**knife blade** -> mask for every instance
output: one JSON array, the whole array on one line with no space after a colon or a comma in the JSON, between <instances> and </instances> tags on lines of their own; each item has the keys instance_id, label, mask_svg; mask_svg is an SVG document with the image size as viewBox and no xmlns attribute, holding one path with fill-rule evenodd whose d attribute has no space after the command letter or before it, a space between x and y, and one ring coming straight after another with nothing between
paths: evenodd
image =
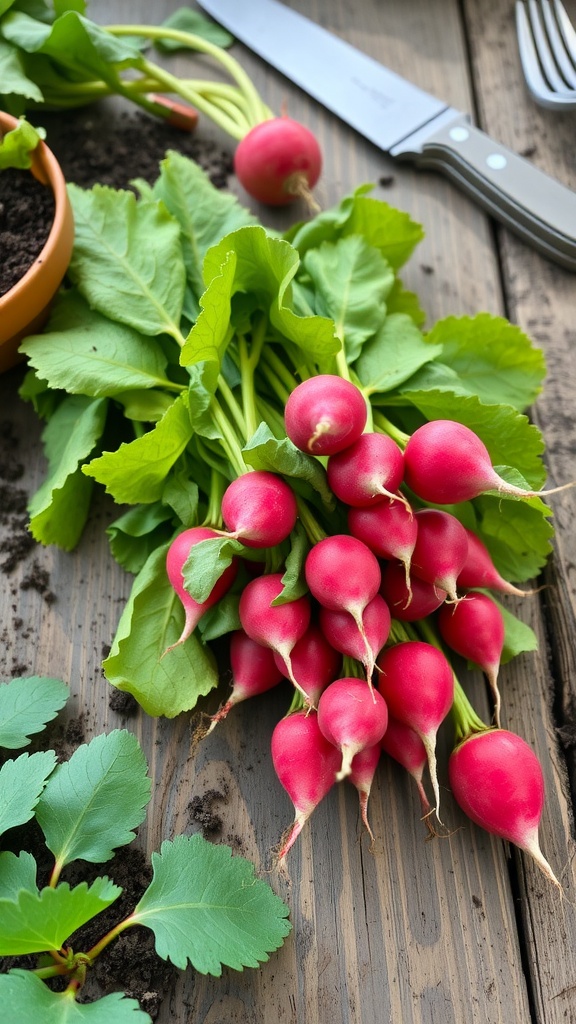
<instances>
[{"instance_id":1,"label":"knife blade","mask_svg":"<svg viewBox=\"0 0 576 1024\"><path fill-rule=\"evenodd\" d=\"M268 63L378 147L395 158L413 161L418 167L431 168L445 174L487 212L540 252L569 270L576 271L576 193L474 126L469 115L452 107L414 85L326 29L277 0L198 0L199 6Z\"/></svg>"}]
</instances>

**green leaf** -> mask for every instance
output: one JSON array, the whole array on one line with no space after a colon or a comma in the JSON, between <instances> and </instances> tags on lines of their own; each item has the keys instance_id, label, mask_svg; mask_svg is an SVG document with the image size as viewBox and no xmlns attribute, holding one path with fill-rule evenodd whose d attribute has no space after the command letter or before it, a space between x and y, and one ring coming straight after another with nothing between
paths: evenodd
<instances>
[{"instance_id":1,"label":"green leaf","mask_svg":"<svg viewBox=\"0 0 576 1024\"><path fill-rule=\"evenodd\" d=\"M179 326L186 280L178 225L161 202L138 201L132 192L120 191L97 185L87 191L70 184L69 191L75 219L75 243L69 270L70 277L91 306L101 313L146 335L158 335L166 332L177 339L181 338Z\"/></svg>"},{"instance_id":2,"label":"green leaf","mask_svg":"<svg viewBox=\"0 0 576 1024\"><path fill-rule=\"evenodd\" d=\"M15 899L0 899L0 955L6 956L26 954L60 949L70 935L117 899L123 890L106 877L96 878L90 887L85 881L72 888L66 882L34 892L22 889Z\"/></svg>"},{"instance_id":3,"label":"green leaf","mask_svg":"<svg viewBox=\"0 0 576 1024\"><path fill-rule=\"evenodd\" d=\"M201 634L204 643L229 634L241 628L241 624L239 616L239 594L228 592L214 605L205 612L198 624L198 628Z\"/></svg>"},{"instance_id":4,"label":"green leaf","mask_svg":"<svg viewBox=\"0 0 576 1024\"><path fill-rule=\"evenodd\" d=\"M33 855L23 850L17 855L10 851L0 852L0 899L14 899L19 891L26 890L33 892L37 891L36 877L37 873L37 865Z\"/></svg>"},{"instance_id":5,"label":"green leaf","mask_svg":"<svg viewBox=\"0 0 576 1024\"><path fill-rule=\"evenodd\" d=\"M132 693L147 713L171 718L194 707L200 697L206 694L218 685L218 673L213 653L203 646L195 634L163 656L166 649L177 641L181 634L184 621L183 609L167 578L165 565L168 543L153 552L134 582L130 597L123 611L109 656L103 663L106 679L120 690Z\"/></svg>"},{"instance_id":6,"label":"green leaf","mask_svg":"<svg viewBox=\"0 0 576 1024\"><path fill-rule=\"evenodd\" d=\"M235 557L245 555L250 558L254 551L247 550L241 542L223 535L203 540L193 545L187 558L182 568L182 574L185 588L195 601L202 603L207 600L216 583L225 570L230 566Z\"/></svg>"},{"instance_id":7,"label":"green leaf","mask_svg":"<svg viewBox=\"0 0 576 1024\"><path fill-rule=\"evenodd\" d=\"M272 602L272 606L280 605L297 599L309 591L304 572L304 564L310 545L305 530L298 522L290 537L290 551L286 558L285 571L282 577L282 591Z\"/></svg>"},{"instance_id":8,"label":"green leaf","mask_svg":"<svg viewBox=\"0 0 576 1024\"><path fill-rule=\"evenodd\" d=\"M88 743L78 747L67 762L61 763L52 774L37 806L36 817L44 833L47 844L60 867L79 858L94 863L102 863L112 858L115 849L132 841L136 827L144 820L151 789L146 760L135 736L126 730L115 730L108 734L100 734Z\"/></svg>"},{"instance_id":9,"label":"green leaf","mask_svg":"<svg viewBox=\"0 0 576 1024\"><path fill-rule=\"evenodd\" d=\"M404 288L402 282L397 278L387 300L387 306L388 314L397 313L402 313L408 315L418 327L422 327L426 320L426 314L422 308L418 296L414 293Z\"/></svg>"},{"instance_id":10,"label":"green leaf","mask_svg":"<svg viewBox=\"0 0 576 1024\"><path fill-rule=\"evenodd\" d=\"M117 991L90 1003L80 1003L70 998L69 994L55 992L31 972L15 969L4 975L0 975L0 997L11 1024L29 1024L33 1021L40 1021L44 1024L152 1024L152 1018L140 1008L137 1001Z\"/></svg>"},{"instance_id":11,"label":"green leaf","mask_svg":"<svg viewBox=\"0 0 576 1024\"><path fill-rule=\"evenodd\" d=\"M200 313L187 338L181 353L181 364L185 366L201 363L214 363L213 367L208 366L208 375L203 374L203 381L211 394L215 392L226 349L233 336L233 332L230 327L231 305L237 261L235 253L230 251L226 256L218 274L213 277L200 299Z\"/></svg>"},{"instance_id":12,"label":"green leaf","mask_svg":"<svg viewBox=\"0 0 576 1024\"><path fill-rule=\"evenodd\" d=\"M173 533L172 511L158 501L150 505L138 505L131 508L123 515L110 524L106 531L111 552L116 561L127 571L136 574L142 568L150 554L155 548L169 540Z\"/></svg>"},{"instance_id":13,"label":"green leaf","mask_svg":"<svg viewBox=\"0 0 576 1024\"><path fill-rule=\"evenodd\" d=\"M520 654L525 652L538 651L538 638L530 626L515 615L491 594L491 598L498 607L504 619L505 633L505 639L503 651L500 660L502 665L507 663Z\"/></svg>"},{"instance_id":14,"label":"green leaf","mask_svg":"<svg viewBox=\"0 0 576 1024\"><path fill-rule=\"evenodd\" d=\"M162 27L175 29L196 35L222 48L227 48L231 46L234 40L233 36L221 26L199 13L188 8L180 8L174 12L162 22ZM155 41L155 46L168 52L175 50L182 49L185 44L167 38Z\"/></svg>"},{"instance_id":15,"label":"green leaf","mask_svg":"<svg viewBox=\"0 0 576 1024\"><path fill-rule=\"evenodd\" d=\"M83 467L83 472L104 486L118 504L152 503L161 499L167 475L185 449L193 433L189 409L189 392L185 391L177 397L164 415L153 428L131 442L123 442L116 451L104 453Z\"/></svg>"},{"instance_id":16,"label":"green leaf","mask_svg":"<svg viewBox=\"0 0 576 1024\"><path fill-rule=\"evenodd\" d=\"M46 478L29 502L30 529L35 539L44 544L56 544L65 550L72 550L79 540L87 518L92 491L92 483L83 476L80 467L83 462L92 452L104 429L107 410L107 401L78 395L66 396L54 412L42 435L48 462L48 472Z\"/></svg>"},{"instance_id":17,"label":"green leaf","mask_svg":"<svg viewBox=\"0 0 576 1024\"><path fill-rule=\"evenodd\" d=\"M221 976L223 965L238 970L248 967L256 967L269 959L269 953L279 948L291 927L287 919L288 909L267 883L256 878L253 865L242 857L232 857L229 847L209 843L198 834L191 836L178 836L173 842L163 841L160 853L151 854L154 873L152 882L137 906L134 915L135 922L153 929L157 954L183 970L189 962L200 973Z\"/></svg>"},{"instance_id":18,"label":"green leaf","mask_svg":"<svg viewBox=\"0 0 576 1024\"><path fill-rule=\"evenodd\" d=\"M56 755L52 750L37 752L32 754L24 753L14 760L6 760L0 768L0 834L11 828L21 825L30 820L48 778L56 763Z\"/></svg>"},{"instance_id":19,"label":"green leaf","mask_svg":"<svg viewBox=\"0 0 576 1024\"><path fill-rule=\"evenodd\" d=\"M31 735L41 731L57 714L67 701L70 690L62 680L48 677L33 676L13 679L9 682L0 684L0 747L16 749L29 745Z\"/></svg>"},{"instance_id":20,"label":"green leaf","mask_svg":"<svg viewBox=\"0 0 576 1024\"><path fill-rule=\"evenodd\" d=\"M167 360L158 344L139 333L91 309L86 302L73 288L61 295L52 312L47 331L42 334L27 337L20 348L43 379L53 388L62 388L70 394L82 394L100 397L117 395L129 389L145 389L166 386L173 387L165 376Z\"/></svg>"},{"instance_id":21,"label":"green leaf","mask_svg":"<svg viewBox=\"0 0 576 1024\"><path fill-rule=\"evenodd\" d=\"M478 516L478 526L482 539L486 545L499 572L507 579L521 582L536 577L550 556L552 549L551 541L555 531L549 520L552 511L539 499L512 500L489 494L475 499L473 503Z\"/></svg>"},{"instance_id":22,"label":"green leaf","mask_svg":"<svg viewBox=\"0 0 576 1024\"><path fill-rule=\"evenodd\" d=\"M364 346L354 368L363 387L368 394L383 393L391 391L412 377L420 367L433 360L442 352L441 346L436 346L425 341L413 319L404 313L393 313L386 317L382 326L377 332Z\"/></svg>"},{"instance_id":23,"label":"green leaf","mask_svg":"<svg viewBox=\"0 0 576 1024\"><path fill-rule=\"evenodd\" d=\"M422 226L413 220L408 213L397 209L384 202L359 193L354 203L350 218L346 225L345 234L361 234L369 244L378 248L384 258L396 271L406 262L425 235Z\"/></svg>"},{"instance_id":24,"label":"green leaf","mask_svg":"<svg viewBox=\"0 0 576 1024\"><path fill-rule=\"evenodd\" d=\"M1 109L16 116L20 116L27 105L27 101L42 102L43 95L35 80L27 75L21 52L5 40L0 38L0 103ZM0 15L5 5L5 1L0 3ZM15 102L11 97L19 97Z\"/></svg>"},{"instance_id":25,"label":"green leaf","mask_svg":"<svg viewBox=\"0 0 576 1024\"><path fill-rule=\"evenodd\" d=\"M312 281L315 289L315 307L317 312L334 320L338 337L344 341L348 362L353 363L361 352L362 344L380 328L386 315L386 298L394 282L394 271L377 249L370 245L360 235L351 235L335 243L325 242L316 249L308 251L304 258L304 266Z\"/></svg>"},{"instance_id":26,"label":"green leaf","mask_svg":"<svg viewBox=\"0 0 576 1024\"><path fill-rule=\"evenodd\" d=\"M198 484L189 478L188 474L184 471L171 473L167 480L162 493L162 501L173 509L184 528L196 526L199 494Z\"/></svg>"},{"instance_id":27,"label":"green leaf","mask_svg":"<svg viewBox=\"0 0 576 1024\"><path fill-rule=\"evenodd\" d=\"M29 169L32 165L32 159L33 153L41 139L45 138L46 134L45 129L36 129L22 117L15 127L0 137L0 170L6 168ZM2 54L0 50L0 58Z\"/></svg>"},{"instance_id":28,"label":"green leaf","mask_svg":"<svg viewBox=\"0 0 576 1024\"><path fill-rule=\"evenodd\" d=\"M540 393L546 370L543 353L535 347L521 329L502 318L484 312L474 317L449 317L436 323L427 336L427 341L442 346L441 362L452 369L465 389L487 403L510 405L521 411L527 408Z\"/></svg>"},{"instance_id":29,"label":"green leaf","mask_svg":"<svg viewBox=\"0 0 576 1024\"><path fill-rule=\"evenodd\" d=\"M243 449L244 462L255 469L266 470L306 483L319 495L326 506L330 508L334 508L334 496L327 484L326 472L319 460L302 452L287 438L277 439L265 423L261 423Z\"/></svg>"}]
</instances>

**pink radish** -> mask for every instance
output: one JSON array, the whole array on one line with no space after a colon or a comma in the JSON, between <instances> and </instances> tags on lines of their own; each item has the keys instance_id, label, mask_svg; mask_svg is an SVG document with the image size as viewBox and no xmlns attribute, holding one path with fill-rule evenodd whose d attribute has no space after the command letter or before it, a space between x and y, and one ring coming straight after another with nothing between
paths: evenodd
<instances>
[{"instance_id":1,"label":"pink radish","mask_svg":"<svg viewBox=\"0 0 576 1024\"><path fill-rule=\"evenodd\" d=\"M466 426L455 421L439 419L425 423L414 432L408 442L404 452L405 480L409 488L424 501L440 504L451 504L473 499L486 491L497 490L500 494L516 497L533 497L557 492L573 485L569 484L544 491L525 490L508 483L495 472L488 450L476 433Z\"/></svg>"},{"instance_id":2,"label":"pink radish","mask_svg":"<svg viewBox=\"0 0 576 1024\"><path fill-rule=\"evenodd\" d=\"M430 774L436 802L436 814L439 820L439 805L440 801L436 765L435 743L438 729L452 707L454 696L454 678L452 668L443 653L432 645L422 641L406 641L384 649L378 658L377 666L380 670L377 686L388 706L389 714L415 731L421 739L426 750Z\"/></svg>"},{"instance_id":3,"label":"pink radish","mask_svg":"<svg viewBox=\"0 0 576 1024\"><path fill-rule=\"evenodd\" d=\"M319 728L316 711L299 710L280 720L275 727L271 739L271 752L274 769L281 784L294 804L295 816L293 824L282 839L278 853L278 861L281 866L288 852L301 832L304 825L316 807L334 785L342 754L323 735Z\"/></svg>"},{"instance_id":4,"label":"pink radish","mask_svg":"<svg viewBox=\"0 0 576 1024\"><path fill-rule=\"evenodd\" d=\"M536 594L541 588L525 590L516 587L501 576L494 564L487 548L477 535L473 531L466 529L468 540L468 554L464 565L458 577L458 587L463 589L486 588L518 596L530 596Z\"/></svg>"},{"instance_id":5,"label":"pink radish","mask_svg":"<svg viewBox=\"0 0 576 1024\"><path fill-rule=\"evenodd\" d=\"M468 539L464 528L460 522L448 512L434 509L423 509L416 512L414 517L417 521L418 531L411 562L411 573L446 591L450 601L458 602L457 589L457 580L466 560L468 548Z\"/></svg>"},{"instance_id":6,"label":"pink radish","mask_svg":"<svg viewBox=\"0 0 576 1024\"><path fill-rule=\"evenodd\" d=\"M367 508L351 508L348 513L348 527L352 535L366 544L378 558L401 561L405 569L405 578L408 591L410 590L410 564L417 537L418 523L408 502L385 499L378 504Z\"/></svg>"},{"instance_id":7,"label":"pink radish","mask_svg":"<svg viewBox=\"0 0 576 1024\"><path fill-rule=\"evenodd\" d=\"M358 507L370 506L382 501L384 497L407 504L405 497L396 493L403 479L404 472L403 455L399 447L390 437L382 433L364 432L354 443L338 453L330 456L327 465L327 478L329 486L338 499L349 506Z\"/></svg>"},{"instance_id":8,"label":"pink radish","mask_svg":"<svg viewBox=\"0 0 576 1024\"><path fill-rule=\"evenodd\" d=\"M438 628L445 643L457 653L480 666L487 676L495 701L495 723L500 724L501 699L497 683L501 657L505 640L505 628L502 613L493 600L485 594L471 592L456 605L443 605L438 614Z\"/></svg>"},{"instance_id":9,"label":"pink radish","mask_svg":"<svg viewBox=\"0 0 576 1024\"><path fill-rule=\"evenodd\" d=\"M425 747L419 735L409 726L389 715L387 729L381 741L381 749L399 763L412 777L415 781L420 799L423 815L427 821L429 829L433 830L429 820L431 809L423 784L423 773L428 759Z\"/></svg>"},{"instance_id":10,"label":"pink radish","mask_svg":"<svg viewBox=\"0 0 576 1024\"><path fill-rule=\"evenodd\" d=\"M166 568L169 581L182 604L185 612L185 622L183 630L178 640L166 649L165 654L186 640L194 630L204 612L217 603L230 588L236 577L238 564L236 559L226 568L215 584L207 599L200 603L194 600L185 587L182 569L187 560L193 546L205 540L219 536L218 532L208 527L193 527L181 532L172 542L168 550L166 560Z\"/></svg>"},{"instance_id":11,"label":"pink radish","mask_svg":"<svg viewBox=\"0 0 576 1024\"><path fill-rule=\"evenodd\" d=\"M284 416L287 435L296 447L310 455L329 456L342 450L357 440L363 432L367 418L367 404L362 392L352 383L336 375L320 374L303 381L291 392L286 403Z\"/></svg>"},{"instance_id":12,"label":"pink radish","mask_svg":"<svg viewBox=\"0 0 576 1024\"><path fill-rule=\"evenodd\" d=\"M234 630L230 636L230 662L232 674L232 690L227 700L214 715L210 717L210 725L203 735L208 735L219 722L223 721L234 706L245 700L263 693L277 685L284 678L275 662L275 656L272 650L255 642L242 630Z\"/></svg>"},{"instance_id":13,"label":"pink radish","mask_svg":"<svg viewBox=\"0 0 576 1024\"><path fill-rule=\"evenodd\" d=\"M320 626L329 644L338 651L361 662L365 666L367 681L372 679L376 658L388 639L391 623L391 615L385 600L379 593L367 605L362 615L362 632L350 612L330 610L321 606L319 613Z\"/></svg>"},{"instance_id":14,"label":"pink radish","mask_svg":"<svg viewBox=\"0 0 576 1024\"><path fill-rule=\"evenodd\" d=\"M388 604L392 617L400 621L412 622L426 617L438 609L446 599L447 595L446 591L411 574L407 585L405 567L399 562L388 562L383 568L380 592Z\"/></svg>"},{"instance_id":15,"label":"pink radish","mask_svg":"<svg viewBox=\"0 0 576 1024\"><path fill-rule=\"evenodd\" d=\"M282 574L276 573L257 577L246 584L240 597L239 608L239 616L242 627L251 639L280 654L286 663L291 681L300 690L291 668L291 653L296 643L305 633L309 626L311 614L311 605L307 594L293 601L277 605L271 604L283 591ZM308 694L303 693L304 698L308 701Z\"/></svg>"},{"instance_id":16,"label":"pink radish","mask_svg":"<svg viewBox=\"0 0 576 1024\"><path fill-rule=\"evenodd\" d=\"M518 735L503 729L492 729L470 735L455 748L450 757L448 768L450 785L456 801L470 819L485 830L514 844L529 854L550 881L560 888L560 884L540 849L538 831L544 804L544 782L540 762L531 747Z\"/></svg>"},{"instance_id":17,"label":"pink radish","mask_svg":"<svg viewBox=\"0 0 576 1024\"><path fill-rule=\"evenodd\" d=\"M242 475L231 482L222 496L221 509L224 523L231 536L251 548L273 547L287 538L295 526L297 515L297 505L294 493L288 484L279 476L270 472L255 470Z\"/></svg>"},{"instance_id":18,"label":"pink radish","mask_svg":"<svg viewBox=\"0 0 576 1024\"><path fill-rule=\"evenodd\" d=\"M340 673L342 657L328 642L319 626L315 623L311 623L304 635L299 639L292 650L290 658L292 673L301 691L307 694L309 704L315 708L322 692ZM273 657L277 668L285 676L289 678L289 673L286 661L276 652Z\"/></svg>"},{"instance_id":19,"label":"pink radish","mask_svg":"<svg viewBox=\"0 0 576 1024\"><path fill-rule=\"evenodd\" d=\"M368 818L368 803L373 782L381 755L381 745L377 744L373 746L364 748L355 755L352 761L350 773L348 777L349 782L354 785L358 793L360 810L362 821L369 835L372 842L374 842L374 836Z\"/></svg>"},{"instance_id":20,"label":"pink radish","mask_svg":"<svg viewBox=\"0 0 576 1024\"><path fill-rule=\"evenodd\" d=\"M310 190L314 187L321 173L322 157L319 145L313 133L303 125L285 116L268 119L258 124L247 133L237 146L234 159L234 169L239 181L248 193L262 203L275 206L288 204L300 196L309 197Z\"/></svg>"},{"instance_id":21,"label":"pink radish","mask_svg":"<svg viewBox=\"0 0 576 1024\"><path fill-rule=\"evenodd\" d=\"M379 743L386 730L388 715L386 703L382 696L376 691L371 690L365 681L352 677L343 677L332 682L323 692L318 703L318 725L325 738L340 750L342 755L341 765L336 777L338 782L350 774L353 758L359 751Z\"/></svg>"}]
</instances>

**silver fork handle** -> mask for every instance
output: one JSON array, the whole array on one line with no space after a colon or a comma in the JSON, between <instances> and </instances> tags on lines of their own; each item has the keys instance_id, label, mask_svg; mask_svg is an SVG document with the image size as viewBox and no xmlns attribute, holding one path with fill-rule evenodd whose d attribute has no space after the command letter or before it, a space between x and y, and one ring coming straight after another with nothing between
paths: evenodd
<instances>
[{"instance_id":1,"label":"silver fork handle","mask_svg":"<svg viewBox=\"0 0 576 1024\"><path fill-rule=\"evenodd\" d=\"M391 150L391 156L413 160L419 167L430 167L442 171L489 213L534 248L569 270L576 271L576 193L572 191L472 125L467 116L448 109L418 132L413 134Z\"/></svg>"}]
</instances>

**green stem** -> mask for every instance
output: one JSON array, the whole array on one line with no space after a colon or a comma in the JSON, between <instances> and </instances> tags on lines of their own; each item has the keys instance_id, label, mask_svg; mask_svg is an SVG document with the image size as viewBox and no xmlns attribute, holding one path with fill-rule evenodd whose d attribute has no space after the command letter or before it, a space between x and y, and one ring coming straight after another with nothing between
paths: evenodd
<instances>
[{"instance_id":1,"label":"green stem","mask_svg":"<svg viewBox=\"0 0 576 1024\"><path fill-rule=\"evenodd\" d=\"M298 515L308 538L311 544L314 544L326 537L327 535L315 518L309 507L304 500L297 496Z\"/></svg>"},{"instance_id":2,"label":"green stem","mask_svg":"<svg viewBox=\"0 0 576 1024\"><path fill-rule=\"evenodd\" d=\"M238 335L238 347L240 362L242 401L246 426L246 440L256 432L259 424L256 401L256 392L254 384L255 372L259 362L265 340L268 323L267 317L261 316L253 327L250 349L244 335Z\"/></svg>"},{"instance_id":3,"label":"green stem","mask_svg":"<svg viewBox=\"0 0 576 1024\"><path fill-rule=\"evenodd\" d=\"M32 973L41 979L47 979L53 977L65 975L70 972L71 968L69 965L63 964L56 965L40 968L33 969Z\"/></svg>"},{"instance_id":4,"label":"green stem","mask_svg":"<svg viewBox=\"0 0 576 1024\"><path fill-rule=\"evenodd\" d=\"M221 373L218 378L218 389L225 400L229 410L234 420L236 425L242 436L247 437L247 429L245 416L243 411L236 399L232 390Z\"/></svg>"},{"instance_id":5,"label":"green stem","mask_svg":"<svg viewBox=\"0 0 576 1024\"><path fill-rule=\"evenodd\" d=\"M126 929L139 923L135 918L134 913L114 927L85 954L87 959L92 963L106 947Z\"/></svg>"},{"instance_id":6,"label":"green stem","mask_svg":"<svg viewBox=\"0 0 576 1024\"><path fill-rule=\"evenodd\" d=\"M142 58L141 65L143 71L148 74L154 74L161 83L170 91L178 94L205 115L236 141L241 140L247 132L245 126L247 122L245 118L241 119L223 112L219 106L207 99L200 93L182 84L182 80Z\"/></svg>"},{"instance_id":7,"label":"green stem","mask_svg":"<svg viewBox=\"0 0 576 1024\"><path fill-rule=\"evenodd\" d=\"M220 529L222 525L221 504L222 498L227 482L220 472L213 467L211 471L210 490L207 511L202 525L209 526Z\"/></svg>"},{"instance_id":8,"label":"green stem","mask_svg":"<svg viewBox=\"0 0 576 1024\"><path fill-rule=\"evenodd\" d=\"M284 386L284 391L282 392L284 405L287 398L297 385L298 382L284 362L280 358L272 346L267 346L263 354L263 360L268 367L273 371L277 379Z\"/></svg>"},{"instance_id":9,"label":"green stem","mask_svg":"<svg viewBox=\"0 0 576 1024\"><path fill-rule=\"evenodd\" d=\"M213 422L221 434L221 444L224 449L232 467L238 477L249 471L244 461L238 439L233 428L215 397L211 401L210 410Z\"/></svg>"},{"instance_id":10,"label":"green stem","mask_svg":"<svg viewBox=\"0 0 576 1024\"><path fill-rule=\"evenodd\" d=\"M338 374L346 380L350 381L350 371L346 356L343 340L341 338L341 347L337 353L335 358Z\"/></svg>"},{"instance_id":11,"label":"green stem","mask_svg":"<svg viewBox=\"0 0 576 1024\"><path fill-rule=\"evenodd\" d=\"M410 436L394 425L380 410L374 409L373 414L373 419L374 425L377 429L391 437L403 449L405 448Z\"/></svg>"}]
</instances>

